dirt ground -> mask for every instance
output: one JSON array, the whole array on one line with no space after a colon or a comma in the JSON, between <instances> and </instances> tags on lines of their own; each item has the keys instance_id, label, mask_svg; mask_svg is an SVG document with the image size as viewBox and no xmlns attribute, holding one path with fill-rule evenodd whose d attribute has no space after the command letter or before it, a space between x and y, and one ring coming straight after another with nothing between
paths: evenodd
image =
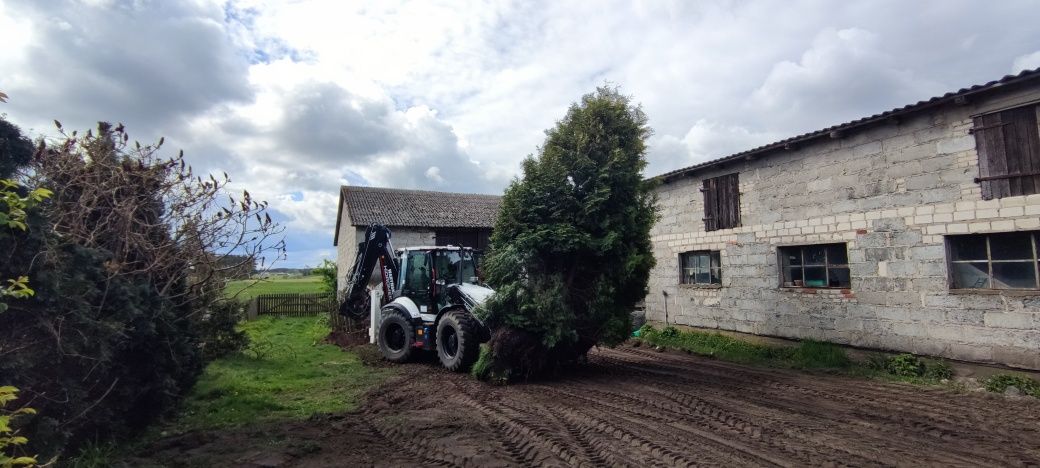
<instances>
[{"instance_id":1,"label":"dirt ground","mask_svg":"<svg viewBox=\"0 0 1040 468\"><path fill-rule=\"evenodd\" d=\"M466 376L447 373L432 364L403 365L401 376L370 393L358 413L327 416L294 423L221 432L196 433L164 439L145 448L129 465L208 466L678 466L690 465L763 466L842 465L1040 466L1040 400L928 388L790 371L754 368L681 354L659 353L643 348L624 348L591 352L588 365L560 380L501 387L489 387Z\"/></svg>"}]
</instances>

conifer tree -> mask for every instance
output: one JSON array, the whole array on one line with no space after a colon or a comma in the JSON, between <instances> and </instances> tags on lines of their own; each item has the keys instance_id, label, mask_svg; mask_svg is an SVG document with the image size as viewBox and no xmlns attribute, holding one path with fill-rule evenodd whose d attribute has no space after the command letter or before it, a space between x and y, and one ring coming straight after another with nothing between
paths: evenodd
<instances>
[{"instance_id":1,"label":"conifer tree","mask_svg":"<svg viewBox=\"0 0 1040 468\"><path fill-rule=\"evenodd\" d=\"M555 369L557 365L578 359L596 344L615 345L630 335L632 307L645 296L649 273L654 263L648 231L657 217L651 182L644 180L646 140L651 134L644 112L614 87L601 87L571 106L564 118L551 129L537 155L527 157L522 163L522 175L507 188L492 239L492 250L485 265L488 281L497 291L480 313L494 333L473 373L483 378L524 377Z\"/></svg>"}]
</instances>

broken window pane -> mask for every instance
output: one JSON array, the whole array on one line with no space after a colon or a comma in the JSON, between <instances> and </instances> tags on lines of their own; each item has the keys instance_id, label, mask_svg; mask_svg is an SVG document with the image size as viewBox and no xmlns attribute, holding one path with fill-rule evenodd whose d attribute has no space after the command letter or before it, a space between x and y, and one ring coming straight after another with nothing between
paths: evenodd
<instances>
[{"instance_id":1,"label":"broken window pane","mask_svg":"<svg viewBox=\"0 0 1040 468\"><path fill-rule=\"evenodd\" d=\"M712 268L711 271L711 283L716 284L721 284L721 269L719 268Z\"/></svg>"},{"instance_id":2,"label":"broken window pane","mask_svg":"<svg viewBox=\"0 0 1040 468\"><path fill-rule=\"evenodd\" d=\"M993 273L992 288L997 289L1018 289L1037 288L1034 265L1032 261L1027 262L993 262Z\"/></svg>"},{"instance_id":3,"label":"broken window pane","mask_svg":"<svg viewBox=\"0 0 1040 468\"><path fill-rule=\"evenodd\" d=\"M845 244L834 244L826 247L828 264L835 265L844 265L848 264L847 253L847 248Z\"/></svg>"},{"instance_id":4,"label":"broken window pane","mask_svg":"<svg viewBox=\"0 0 1040 468\"><path fill-rule=\"evenodd\" d=\"M951 263L951 274L954 288L989 288L988 265L986 262L973 262L971 263Z\"/></svg>"},{"instance_id":5,"label":"broken window pane","mask_svg":"<svg viewBox=\"0 0 1040 468\"><path fill-rule=\"evenodd\" d=\"M719 251L715 251L710 253L711 259L711 263L713 268L721 268L720 253Z\"/></svg>"},{"instance_id":6,"label":"broken window pane","mask_svg":"<svg viewBox=\"0 0 1040 468\"><path fill-rule=\"evenodd\" d=\"M1032 234L1028 233L1008 233L1006 234L996 234L990 236L990 242L991 256L992 260L1033 260Z\"/></svg>"},{"instance_id":7,"label":"broken window pane","mask_svg":"<svg viewBox=\"0 0 1040 468\"><path fill-rule=\"evenodd\" d=\"M973 260L988 260L985 236L979 235L972 235L970 236L958 236L950 237L951 257L952 261Z\"/></svg>"}]
</instances>

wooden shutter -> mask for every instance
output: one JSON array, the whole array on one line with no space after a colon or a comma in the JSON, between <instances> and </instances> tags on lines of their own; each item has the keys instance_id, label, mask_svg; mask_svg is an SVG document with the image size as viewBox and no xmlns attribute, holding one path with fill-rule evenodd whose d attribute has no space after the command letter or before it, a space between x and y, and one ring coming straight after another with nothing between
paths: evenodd
<instances>
[{"instance_id":1,"label":"wooden shutter","mask_svg":"<svg viewBox=\"0 0 1040 468\"><path fill-rule=\"evenodd\" d=\"M712 178L703 180L703 186L702 191L704 195L704 216L703 220L705 225L705 231L713 231L718 229L717 188L717 178Z\"/></svg>"},{"instance_id":2,"label":"wooden shutter","mask_svg":"<svg viewBox=\"0 0 1040 468\"><path fill-rule=\"evenodd\" d=\"M736 173L720 177L722 183L720 189L720 199L723 201L720 204L720 211L722 212L720 229L738 227L740 224L740 218L739 183L738 174Z\"/></svg>"},{"instance_id":3,"label":"wooden shutter","mask_svg":"<svg viewBox=\"0 0 1040 468\"><path fill-rule=\"evenodd\" d=\"M1040 110L1040 106L1031 105L975 117L973 132L975 136L979 160L980 181L983 199L991 199L1040 193L1040 132L1037 115Z\"/></svg>"},{"instance_id":4,"label":"wooden shutter","mask_svg":"<svg viewBox=\"0 0 1040 468\"><path fill-rule=\"evenodd\" d=\"M740 225L739 179L738 173L703 180L703 187L705 211L704 219L706 231L711 231L736 227Z\"/></svg>"}]
</instances>

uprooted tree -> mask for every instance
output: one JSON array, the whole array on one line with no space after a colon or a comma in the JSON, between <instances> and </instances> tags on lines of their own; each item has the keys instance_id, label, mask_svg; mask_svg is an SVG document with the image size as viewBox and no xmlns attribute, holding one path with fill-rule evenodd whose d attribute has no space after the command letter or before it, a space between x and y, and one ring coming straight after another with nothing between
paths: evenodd
<instances>
[{"instance_id":1,"label":"uprooted tree","mask_svg":"<svg viewBox=\"0 0 1040 468\"><path fill-rule=\"evenodd\" d=\"M18 178L27 185L52 188L53 196L26 212L27 233L0 241L0 278L28 276L36 295L6 302L8 308L0 317L0 377L21 390L20 397L40 412L20 430L29 437L32 450L48 457L70 450L79 442L132 433L175 405L195 381L205 360L240 345L243 337L233 328L235 309L221 294L225 273L268 255L281 253L280 227L266 215L266 204L252 199L247 192L237 198L228 197L228 179L195 175L181 156L162 157L158 145L140 146L131 142L123 127L101 123L96 131L79 136L74 132L51 144L41 142L28 158L24 153L28 141L16 133L18 152L0 146L0 177Z\"/></svg>"},{"instance_id":2,"label":"uprooted tree","mask_svg":"<svg viewBox=\"0 0 1040 468\"><path fill-rule=\"evenodd\" d=\"M630 334L632 307L645 296L649 272L654 263L648 231L657 217L651 183L643 179L647 138L651 133L645 114L615 87L601 87L571 106L564 119L551 129L537 156L529 156L522 164L522 176L507 187L492 238L492 249L485 266L486 279L497 290L479 313L494 333L473 371L478 377L498 380L536 375L581 358L594 344L617 345Z\"/></svg>"}]
</instances>

